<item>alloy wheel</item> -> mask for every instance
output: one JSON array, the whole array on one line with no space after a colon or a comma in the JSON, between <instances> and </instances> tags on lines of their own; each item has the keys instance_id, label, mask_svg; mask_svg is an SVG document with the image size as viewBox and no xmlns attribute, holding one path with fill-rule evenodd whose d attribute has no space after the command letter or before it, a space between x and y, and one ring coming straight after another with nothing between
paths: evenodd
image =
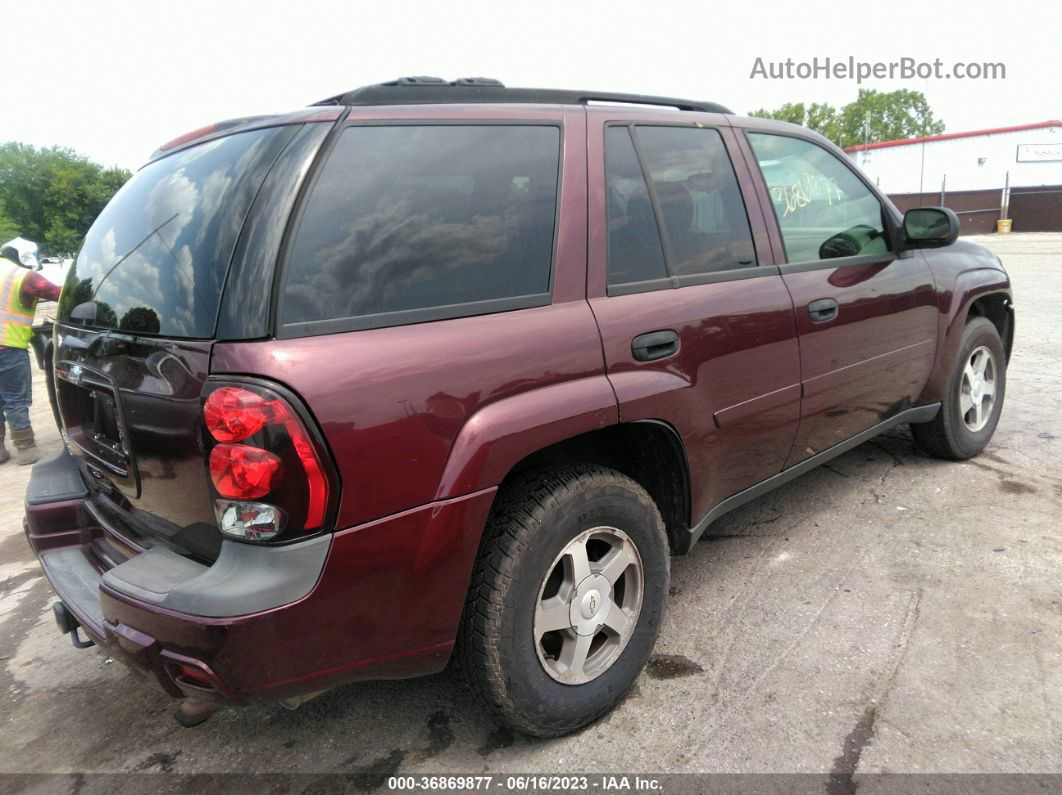
<instances>
[{"instance_id":1,"label":"alloy wheel","mask_svg":"<svg viewBox=\"0 0 1062 795\"><path fill-rule=\"evenodd\" d=\"M633 634L641 608L644 583L643 565L637 548L625 533L614 527L596 527L583 532L565 546L549 568L539 593L533 624L534 641L539 660L547 674L562 684L576 685L588 682L603 674L618 658Z\"/></svg>"},{"instance_id":2,"label":"alloy wheel","mask_svg":"<svg viewBox=\"0 0 1062 795\"><path fill-rule=\"evenodd\" d=\"M959 394L959 411L965 425L972 432L977 432L984 428L990 419L995 402L997 379L997 366L992 352L985 346L979 346L971 352L963 370Z\"/></svg>"}]
</instances>

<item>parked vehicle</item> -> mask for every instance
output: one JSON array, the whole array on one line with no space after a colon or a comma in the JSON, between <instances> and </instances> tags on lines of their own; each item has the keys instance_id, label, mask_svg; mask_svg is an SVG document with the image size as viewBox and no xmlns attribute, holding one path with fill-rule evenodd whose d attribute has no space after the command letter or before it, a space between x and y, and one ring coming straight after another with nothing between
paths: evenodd
<instances>
[{"instance_id":1,"label":"parked vehicle","mask_svg":"<svg viewBox=\"0 0 1062 795\"><path fill-rule=\"evenodd\" d=\"M34 352L37 365L49 376L46 381L48 395L56 423L61 428L54 393L54 379L50 378L53 352L53 329L57 307L57 303L53 301L40 301L37 305L33 326L34 334L30 341L30 346ZM44 257L39 260L37 271L40 275L53 284L60 285L64 284L68 273L73 264L73 259L68 257Z\"/></svg>"},{"instance_id":2,"label":"parked vehicle","mask_svg":"<svg viewBox=\"0 0 1062 795\"><path fill-rule=\"evenodd\" d=\"M62 430L62 424L59 416L55 394L55 382L52 376L52 368L54 349L53 339L54 335L54 318L39 312L39 318L32 327L34 333L30 340L30 347L33 351L37 365L46 375L46 387L48 399L52 409L53 417L58 428Z\"/></svg>"},{"instance_id":3,"label":"parked vehicle","mask_svg":"<svg viewBox=\"0 0 1062 795\"><path fill-rule=\"evenodd\" d=\"M533 736L568 733L607 712L631 686L650 654L667 606L670 556L685 553L722 514L897 425L910 423L917 443L932 456L965 460L985 448L1000 416L1015 325L1008 278L997 256L958 237L958 219L946 208L896 209L833 144L796 125L734 115L717 104L657 97L505 88L495 81L412 79L358 89L288 115L236 120L194 132L162 147L101 213L68 277L57 319L54 361L57 401L69 451L37 464L27 493L27 534L56 593L58 621L77 643L94 642L175 697L230 705L301 698L345 682L430 675L455 656L473 690L505 723Z\"/></svg>"}]
</instances>

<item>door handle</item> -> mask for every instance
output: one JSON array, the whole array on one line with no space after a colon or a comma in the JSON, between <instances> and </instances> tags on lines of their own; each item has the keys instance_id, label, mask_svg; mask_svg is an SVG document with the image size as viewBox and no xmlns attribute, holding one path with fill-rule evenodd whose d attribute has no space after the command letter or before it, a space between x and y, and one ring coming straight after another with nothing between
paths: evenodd
<instances>
[{"instance_id":1,"label":"door handle","mask_svg":"<svg viewBox=\"0 0 1062 795\"><path fill-rule=\"evenodd\" d=\"M662 330L639 335L632 340L631 347L633 357L638 361L651 361L666 358L678 352L680 345L679 335L674 330Z\"/></svg>"},{"instance_id":2,"label":"door handle","mask_svg":"<svg viewBox=\"0 0 1062 795\"><path fill-rule=\"evenodd\" d=\"M836 300L831 298L824 298L809 303L807 310L811 321L815 323L822 323L836 318L838 314L838 304Z\"/></svg>"}]
</instances>

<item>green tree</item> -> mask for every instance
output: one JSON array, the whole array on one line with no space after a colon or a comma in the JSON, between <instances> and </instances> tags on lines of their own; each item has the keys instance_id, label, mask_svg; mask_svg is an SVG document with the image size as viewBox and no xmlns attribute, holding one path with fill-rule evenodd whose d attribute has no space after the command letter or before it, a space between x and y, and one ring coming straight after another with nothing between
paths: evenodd
<instances>
[{"instance_id":1,"label":"green tree","mask_svg":"<svg viewBox=\"0 0 1062 795\"><path fill-rule=\"evenodd\" d=\"M0 203L0 243L6 242L18 235L18 227L7 215L2 203Z\"/></svg>"},{"instance_id":2,"label":"green tree","mask_svg":"<svg viewBox=\"0 0 1062 795\"><path fill-rule=\"evenodd\" d=\"M944 132L945 126L943 122L935 118L923 92L905 89L887 92L861 88L857 99L840 110L841 145L847 146L869 142L876 142L940 134ZM869 116L869 128L867 122Z\"/></svg>"},{"instance_id":3,"label":"green tree","mask_svg":"<svg viewBox=\"0 0 1062 795\"><path fill-rule=\"evenodd\" d=\"M812 129L830 139L836 141L840 134L839 115L837 110L829 104L821 103L813 103L809 105L802 103L787 103L775 110L759 109L750 113L751 116L776 119L800 125Z\"/></svg>"},{"instance_id":4,"label":"green tree","mask_svg":"<svg viewBox=\"0 0 1062 795\"><path fill-rule=\"evenodd\" d=\"M802 125L818 132L842 147L860 144L939 134L945 130L945 123L935 118L922 92L904 89L891 92L882 92L870 89L860 89L856 100L838 109L826 104L787 103L774 110L761 109L751 112L752 116L777 119Z\"/></svg>"},{"instance_id":5,"label":"green tree","mask_svg":"<svg viewBox=\"0 0 1062 795\"><path fill-rule=\"evenodd\" d=\"M17 142L0 144L0 227L37 242L42 253L49 255L72 254L78 251L89 226L113 195L131 175L126 169L105 168L70 149L61 147L38 148Z\"/></svg>"}]
</instances>

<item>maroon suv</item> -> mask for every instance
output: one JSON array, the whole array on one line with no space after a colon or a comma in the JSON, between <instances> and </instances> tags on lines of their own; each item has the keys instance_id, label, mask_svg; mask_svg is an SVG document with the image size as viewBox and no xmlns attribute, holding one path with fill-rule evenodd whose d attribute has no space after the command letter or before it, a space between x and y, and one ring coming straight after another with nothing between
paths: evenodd
<instances>
[{"instance_id":1,"label":"maroon suv","mask_svg":"<svg viewBox=\"0 0 1062 795\"><path fill-rule=\"evenodd\" d=\"M56 619L80 646L94 642L188 704L298 700L344 682L433 674L456 655L473 690L511 726L537 736L566 733L604 714L629 689L651 652L667 602L670 555L685 553L720 515L901 423L930 455L963 460L983 450L999 420L1014 326L1008 278L996 256L957 237L958 221L950 210L920 207L902 216L834 145L800 126L735 116L719 105L658 97L505 88L495 81L412 78L351 91L294 114L234 120L197 131L164 145L108 205L91 229L64 289L54 339L54 379L66 451L35 466L26 500L28 537L58 597Z\"/></svg>"}]
</instances>

